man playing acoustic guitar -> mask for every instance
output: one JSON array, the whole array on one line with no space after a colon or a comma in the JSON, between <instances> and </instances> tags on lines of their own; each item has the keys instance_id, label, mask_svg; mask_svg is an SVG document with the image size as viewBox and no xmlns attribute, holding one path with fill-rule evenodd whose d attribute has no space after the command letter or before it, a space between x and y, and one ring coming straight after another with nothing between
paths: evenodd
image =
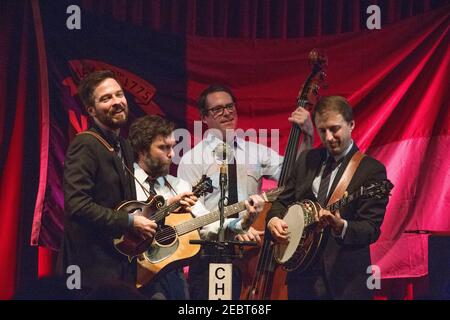
<instances>
[{"instance_id":1,"label":"man playing acoustic guitar","mask_svg":"<svg viewBox=\"0 0 450 320\"><path fill-rule=\"evenodd\" d=\"M150 193L160 195L172 202L182 199L183 208L179 211L189 211L194 216L200 216L209 212L191 191L192 187L188 182L168 174L174 153L173 149L176 143L173 133L174 124L160 116L148 115L137 119L131 126L129 133L129 139L135 151L136 161L134 168L136 179L136 190L137 200L146 200ZM178 267L165 272L146 285L142 290L146 295L158 299L189 299L189 293L182 268ZM251 196L252 204L246 202L247 213L241 219L243 224L250 224L245 221L252 220L256 214L260 212L264 205L264 201L259 195ZM205 226L201 232L207 232L209 226Z\"/></svg>"}]
</instances>

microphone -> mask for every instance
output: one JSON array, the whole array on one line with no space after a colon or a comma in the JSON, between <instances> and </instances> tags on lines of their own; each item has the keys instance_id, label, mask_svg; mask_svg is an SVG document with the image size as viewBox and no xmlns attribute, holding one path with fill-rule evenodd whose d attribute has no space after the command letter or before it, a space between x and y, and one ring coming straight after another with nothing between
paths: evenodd
<instances>
[{"instance_id":1,"label":"microphone","mask_svg":"<svg viewBox=\"0 0 450 320\"><path fill-rule=\"evenodd\" d=\"M232 148L226 143L219 143L215 148L213 151L216 162L220 164L226 164L232 161L232 160L234 156Z\"/></svg>"},{"instance_id":2,"label":"microphone","mask_svg":"<svg viewBox=\"0 0 450 320\"><path fill-rule=\"evenodd\" d=\"M228 180L227 173L228 163L231 162L234 156L231 148L228 144L224 143L219 143L216 147L213 152L216 160L216 162L220 163L220 174L219 179L220 193L220 197L218 205L219 209L220 216L219 241L224 241L224 232L223 227L225 218L224 215L224 211L226 195L225 195L227 188Z\"/></svg>"},{"instance_id":3,"label":"microphone","mask_svg":"<svg viewBox=\"0 0 450 320\"><path fill-rule=\"evenodd\" d=\"M220 172L219 181L220 187L223 192L225 192L228 182L227 172L228 168L227 164L233 161L234 156L232 148L226 143L222 142L217 145L213 151L215 159L218 164L220 164Z\"/></svg>"}]
</instances>

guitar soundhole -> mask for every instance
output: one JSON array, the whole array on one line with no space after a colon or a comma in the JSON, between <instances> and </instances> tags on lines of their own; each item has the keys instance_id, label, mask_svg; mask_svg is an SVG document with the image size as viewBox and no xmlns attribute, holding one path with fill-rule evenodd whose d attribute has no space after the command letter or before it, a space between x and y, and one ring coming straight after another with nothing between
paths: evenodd
<instances>
[{"instance_id":1,"label":"guitar soundhole","mask_svg":"<svg viewBox=\"0 0 450 320\"><path fill-rule=\"evenodd\" d=\"M165 225L161 227L161 228L157 233L155 237L155 241L159 244L163 246L171 245L176 239L176 233L175 229L170 226L166 225Z\"/></svg>"}]
</instances>

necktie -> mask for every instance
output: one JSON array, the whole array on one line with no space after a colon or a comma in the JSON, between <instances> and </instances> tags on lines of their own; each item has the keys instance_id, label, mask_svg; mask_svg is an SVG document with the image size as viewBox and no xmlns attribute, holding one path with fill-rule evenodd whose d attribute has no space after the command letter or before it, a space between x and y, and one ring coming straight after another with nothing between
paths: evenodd
<instances>
[{"instance_id":1,"label":"necktie","mask_svg":"<svg viewBox=\"0 0 450 320\"><path fill-rule=\"evenodd\" d=\"M227 205L230 205L238 202L237 181L237 166L235 157L234 156L232 160L228 165L228 201ZM230 217L232 218L237 217L240 215L238 213L231 216Z\"/></svg>"},{"instance_id":2,"label":"necktie","mask_svg":"<svg viewBox=\"0 0 450 320\"><path fill-rule=\"evenodd\" d=\"M336 163L333 157L329 156L327 160L325 168L322 174L321 180L318 192L317 199L321 206L324 207L326 206L327 196L332 171L336 168Z\"/></svg>"},{"instance_id":3,"label":"necktie","mask_svg":"<svg viewBox=\"0 0 450 320\"><path fill-rule=\"evenodd\" d=\"M125 167L126 166L124 156L123 158L122 150L119 139L116 139L114 143L114 149L122 165L123 171L125 176L127 176L127 171Z\"/></svg>"},{"instance_id":4,"label":"necktie","mask_svg":"<svg viewBox=\"0 0 450 320\"><path fill-rule=\"evenodd\" d=\"M152 196L158 195L157 194L155 188L156 179L151 179L153 178L148 177L146 180L149 185L149 190Z\"/></svg>"},{"instance_id":5,"label":"necktie","mask_svg":"<svg viewBox=\"0 0 450 320\"><path fill-rule=\"evenodd\" d=\"M237 185L237 170L236 161L233 157L232 163L228 163L228 205L230 205L238 202Z\"/></svg>"}]
</instances>

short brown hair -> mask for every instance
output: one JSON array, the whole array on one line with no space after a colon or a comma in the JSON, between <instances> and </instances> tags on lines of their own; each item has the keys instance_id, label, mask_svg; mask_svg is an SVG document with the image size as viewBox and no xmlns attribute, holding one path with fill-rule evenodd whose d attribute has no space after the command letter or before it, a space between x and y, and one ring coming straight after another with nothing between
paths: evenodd
<instances>
[{"instance_id":1,"label":"short brown hair","mask_svg":"<svg viewBox=\"0 0 450 320\"><path fill-rule=\"evenodd\" d=\"M320 98L314 110L313 115L314 122L317 114L322 115L327 111L335 111L342 115L345 121L350 122L353 120L353 113L352 108L346 99L340 96L327 96Z\"/></svg>"},{"instance_id":2,"label":"short brown hair","mask_svg":"<svg viewBox=\"0 0 450 320\"><path fill-rule=\"evenodd\" d=\"M175 125L174 123L160 116L156 115L147 115L136 119L131 125L129 131L128 138L130 142L133 147L136 158L139 153L147 151L149 147L157 136L161 135L165 137L169 136L173 132Z\"/></svg>"},{"instance_id":3,"label":"short brown hair","mask_svg":"<svg viewBox=\"0 0 450 320\"><path fill-rule=\"evenodd\" d=\"M235 103L236 102L236 98L230 88L220 84L214 84L209 86L205 89L203 91L200 95L198 102L199 111L202 116L207 116L208 112L208 109L206 103L207 96L212 93L219 92L224 92L228 93L231 97L233 102Z\"/></svg>"},{"instance_id":4,"label":"short brown hair","mask_svg":"<svg viewBox=\"0 0 450 320\"><path fill-rule=\"evenodd\" d=\"M86 108L90 106L94 106L95 104L93 93L99 84L106 79L111 78L117 81L118 84L122 87L115 74L115 73L109 70L101 70L99 71L95 71L89 74L80 81L78 88L78 94L81 101Z\"/></svg>"}]
</instances>

